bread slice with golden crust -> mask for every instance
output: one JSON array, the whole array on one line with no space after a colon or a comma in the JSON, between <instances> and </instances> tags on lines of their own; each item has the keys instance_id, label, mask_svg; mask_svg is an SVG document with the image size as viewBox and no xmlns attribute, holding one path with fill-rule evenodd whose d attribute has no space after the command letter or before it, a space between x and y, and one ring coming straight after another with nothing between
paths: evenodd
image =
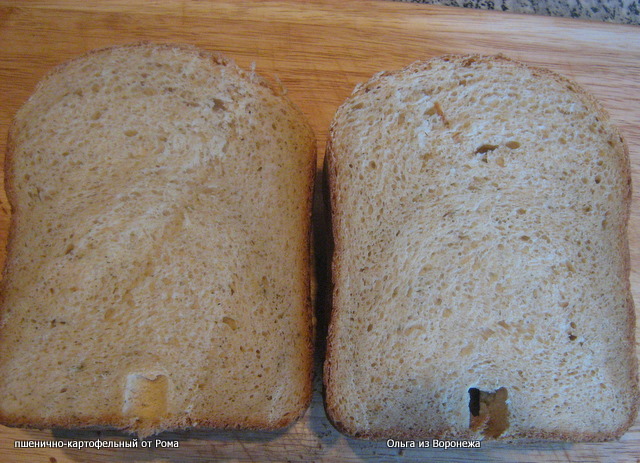
<instances>
[{"instance_id":1,"label":"bread slice with golden crust","mask_svg":"<svg viewBox=\"0 0 640 463\"><path fill-rule=\"evenodd\" d=\"M101 49L62 65L45 78L14 119L6 161L6 187L13 212L2 292L0 343L0 422L9 426L119 428L142 435L191 427L273 429L288 425L305 411L311 397L312 331L309 248L311 202L315 161L315 138L304 116L282 93L253 72L245 72L228 59L189 46L142 44Z\"/></svg>"},{"instance_id":2,"label":"bread slice with golden crust","mask_svg":"<svg viewBox=\"0 0 640 463\"><path fill-rule=\"evenodd\" d=\"M499 56L447 56L413 64L401 71L381 73L357 88L337 112L331 127L326 159L334 246L332 267L333 303L325 368L326 408L337 428L350 435L365 438L426 438L430 437L579 440L605 440L620 436L635 420L638 404L637 363L634 340L635 314L629 283L629 255L626 231L631 194L630 171L627 149L602 107L574 83L549 71L530 67Z\"/></svg>"}]
</instances>

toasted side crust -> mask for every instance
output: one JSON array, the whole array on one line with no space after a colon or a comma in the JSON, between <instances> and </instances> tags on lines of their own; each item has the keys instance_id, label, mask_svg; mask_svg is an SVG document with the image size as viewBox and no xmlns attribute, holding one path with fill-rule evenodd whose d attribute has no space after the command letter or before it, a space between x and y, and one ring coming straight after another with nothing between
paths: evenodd
<instances>
[{"instance_id":1,"label":"toasted side crust","mask_svg":"<svg viewBox=\"0 0 640 463\"><path fill-rule=\"evenodd\" d=\"M312 195L316 154L315 137L305 117L278 88L254 73L244 72L226 57L184 45L140 43L97 50L59 66L43 79L11 125L5 162L5 188L13 212L0 297L0 423L13 427L119 429L143 436L168 430L192 428L278 429L289 425L303 414L311 400L313 359L310 244ZM54 119L67 118L76 124L67 133ZM93 271L99 285L84 276ZM24 282L25 270L37 277ZM28 166L23 160L28 157L37 160ZM38 130L52 134L46 141ZM68 193L55 189L69 184ZM72 156L80 164L65 164ZM33 247L44 251L34 258ZM70 239L58 230L72 231ZM102 199L92 200L91 189Z\"/></svg>"},{"instance_id":2,"label":"toasted side crust","mask_svg":"<svg viewBox=\"0 0 640 463\"><path fill-rule=\"evenodd\" d=\"M324 372L326 410L333 423L342 433L362 439L471 438L497 438L507 440L603 441L620 437L635 421L638 408L637 359L635 349L635 312L629 284L630 261L626 233L631 197L631 179L627 146L599 103L575 83L546 69L530 67L502 56L450 55L411 65L399 71L381 73L359 86L338 110L329 131L325 163L328 202L331 210L333 244L332 279L332 311ZM568 181L591 174L594 164L608 171L596 175L597 187L586 193L584 206L578 193L567 200L567 211L578 203L586 216L594 210L603 213L602 227L612 234L598 233L594 239L605 238L605 257L593 250L593 242L573 247L568 242L554 243L549 228L593 231L596 218L574 223L552 209L562 196L551 193L547 210L517 193L519 188L538 199L541 185L548 189L562 177L553 178L553 163ZM544 151L545 144L556 143L554 111L568 112L558 126L564 135L577 117L588 114L597 134L578 134L598 140L602 165L585 152L582 160L568 145L563 156ZM490 394L502 387L508 390L508 422L495 424L497 412L480 413L480 425L470 411L469 391L473 388ZM568 259L567 271L545 280L563 254L586 257L579 267ZM440 229L460 233L458 255L448 252ZM549 101L549 131L530 127L542 119L535 112ZM547 252L551 266L538 273L527 264ZM538 228L517 221L519 213L543 218ZM517 244L497 257L493 250L520 237L528 246ZM494 180L490 186L473 184L471 178ZM539 159L540 170L527 163L525 157ZM506 99L513 102L514 114L505 113ZM526 294L532 288L545 295L534 299ZM602 295L590 293L590 286L607 289ZM599 392L589 395L587 382L597 385ZM546 230L553 242L536 241ZM505 224L506 230L495 229L492 221ZM414 247L399 245L398 235ZM513 128L532 133L530 137L516 133ZM569 169L582 164L586 173ZM608 355L596 355L597 348L607 350ZM574 300L564 300L564 291L574 296ZM462 189L477 191L470 197ZM529 108L517 113L518 104ZM421 296L396 296L406 292ZM455 327L447 319L460 320ZM483 209L482 200L493 205ZM467 297L462 305L458 293Z\"/></svg>"}]
</instances>

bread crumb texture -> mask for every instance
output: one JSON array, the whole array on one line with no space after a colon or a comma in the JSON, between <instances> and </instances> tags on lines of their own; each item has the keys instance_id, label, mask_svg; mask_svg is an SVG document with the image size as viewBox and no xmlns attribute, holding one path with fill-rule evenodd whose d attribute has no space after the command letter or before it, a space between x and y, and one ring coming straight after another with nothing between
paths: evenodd
<instances>
[{"instance_id":1,"label":"bread crumb texture","mask_svg":"<svg viewBox=\"0 0 640 463\"><path fill-rule=\"evenodd\" d=\"M634 309L629 287L629 258L626 231L631 188L628 156L623 141L600 106L573 83L553 73L519 64L503 57L449 56L414 64L401 71L381 73L359 87L337 112L331 128L327 157L335 248L333 264L333 312L326 365L327 409L335 425L350 435L373 438L462 437L516 439L604 440L620 436L635 419L638 397L634 340Z\"/></svg>"},{"instance_id":2,"label":"bread crumb texture","mask_svg":"<svg viewBox=\"0 0 640 463\"><path fill-rule=\"evenodd\" d=\"M243 71L226 58L185 46L136 44L95 51L61 66L43 80L16 117L9 141L7 184L13 215L4 281L0 343L0 416L7 425L117 427L144 435L167 429L202 427L273 428L288 424L303 412L310 398L311 355L311 314L309 302L309 240L312 177L315 169L315 139L301 112L257 74Z\"/></svg>"}]
</instances>

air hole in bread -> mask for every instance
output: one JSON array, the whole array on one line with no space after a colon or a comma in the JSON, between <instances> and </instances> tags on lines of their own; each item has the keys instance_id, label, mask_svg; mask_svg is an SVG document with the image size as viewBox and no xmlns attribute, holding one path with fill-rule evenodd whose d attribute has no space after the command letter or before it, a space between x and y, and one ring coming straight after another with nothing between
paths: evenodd
<instances>
[{"instance_id":1,"label":"air hole in bread","mask_svg":"<svg viewBox=\"0 0 640 463\"><path fill-rule=\"evenodd\" d=\"M226 316L221 320L233 330L236 331L234 330L238 329L238 322L234 319L231 317Z\"/></svg>"},{"instance_id":2,"label":"air hole in bread","mask_svg":"<svg viewBox=\"0 0 640 463\"><path fill-rule=\"evenodd\" d=\"M494 150L498 148L498 145L486 144L482 144L482 145L477 148L476 147L475 153L478 154L483 154Z\"/></svg>"},{"instance_id":3,"label":"air hole in bread","mask_svg":"<svg viewBox=\"0 0 640 463\"><path fill-rule=\"evenodd\" d=\"M227 109L226 106L222 100L217 98L213 98L212 102L214 103L213 108L213 109L218 110L225 110Z\"/></svg>"},{"instance_id":4,"label":"air hole in bread","mask_svg":"<svg viewBox=\"0 0 640 463\"><path fill-rule=\"evenodd\" d=\"M508 393L506 388L502 387L493 392L483 391L477 388L470 388L468 391L470 398L469 402L470 418L470 429L474 431L480 431L485 437L492 438L498 438L508 427L508 408L507 403Z\"/></svg>"},{"instance_id":5,"label":"air hole in bread","mask_svg":"<svg viewBox=\"0 0 640 463\"><path fill-rule=\"evenodd\" d=\"M511 149L516 149L520 147L521 146L519 142L517 141L510 141L506 143L506 146Z\"/></svg>"}]
</instances>

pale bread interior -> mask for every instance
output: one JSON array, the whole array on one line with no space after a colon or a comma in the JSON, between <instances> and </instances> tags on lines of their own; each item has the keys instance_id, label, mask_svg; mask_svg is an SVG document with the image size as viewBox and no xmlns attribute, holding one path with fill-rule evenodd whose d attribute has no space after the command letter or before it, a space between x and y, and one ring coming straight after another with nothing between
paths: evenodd
<instances>
[{"instance_id":1,"label":"pale bread interior","mask_svg":"<svg viewBox=\"0 0 640 463\"><path fill-rule=\"evenodd\" d=\"M629 163L623 142L598 105L568 80L503 58L448 57L415 64L399 72L383 73L356 89L334 117L327 157L335 248L333 260L333 309L326 374L328 412L341 430L360 437L418 436L529 438L601 440L618 436L632 423L637 407L637 391L633 304L629 288L629 263L626 227L630 197Z\"/></svg>"},{"instance_id":2,"label":"pale bread interior","mask_svg":"<svg viewBox=\"0 0 640 463\"><path fill-rule=\"evenodd\" d=\"M188 426L270 428L284 426L304 412L310 398L311 334L309 239L312 179L315 166L315 139L303 115L282 95L254 73L245 72L226 59L187 47L136 45L100 51L72 61L47 78L16 116L8 165L8 186L14 213L4 286L3 327L0 337L0 415L16 424L114 426L143 434Z\"/></svg>"}]
</instances>

